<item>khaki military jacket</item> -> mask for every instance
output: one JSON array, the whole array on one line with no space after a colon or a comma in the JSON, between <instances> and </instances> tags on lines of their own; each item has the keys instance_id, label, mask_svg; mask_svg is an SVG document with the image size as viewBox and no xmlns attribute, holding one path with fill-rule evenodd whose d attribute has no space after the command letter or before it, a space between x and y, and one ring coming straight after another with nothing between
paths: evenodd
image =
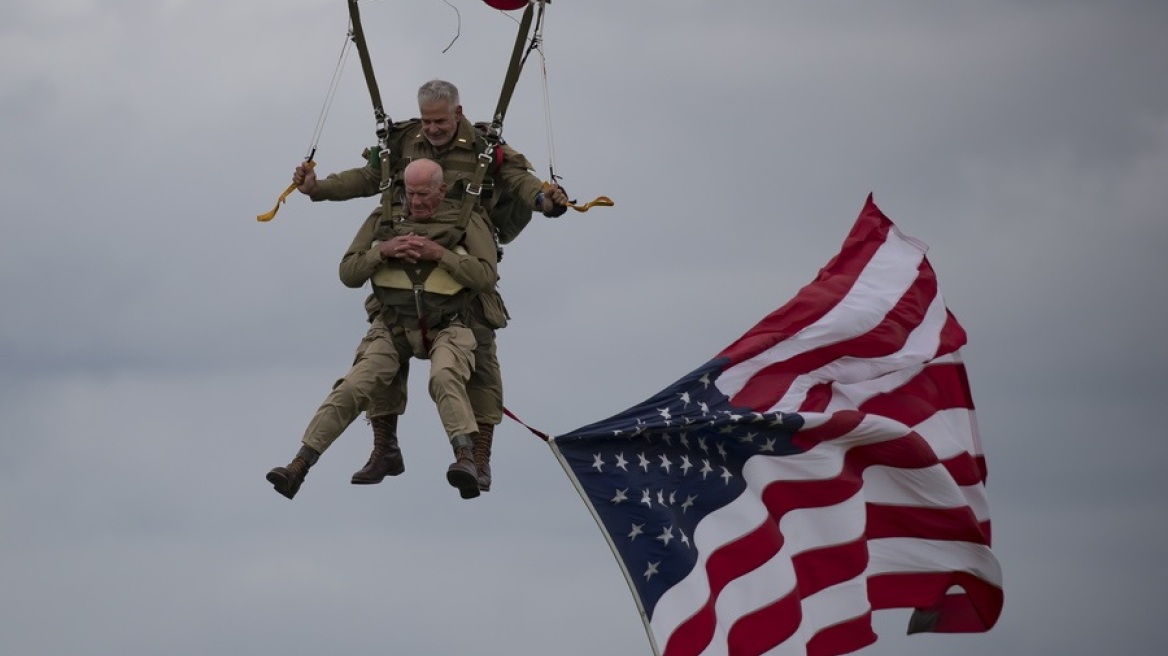
<instances>
[{"instance_id":1,"label":"khaki military jacket","mask_svg":"<svg viewBox=\"0 0 1168 656\"><path fill-rule=\"evenodd\" d=\"M491 230L479 215L472 214L468 221L463 243L466 253L461 255L448 247L436 266L449 274L452 279L464 287L482 293L493 291L498 280L497 269L497 251ZM378 250L377 229L382 216L379 212L374 212L363 223L340 262L339 273L342 283L351 288L362 288L378 269L386 265ZM431 221L456 223L459 215L459 204L446 200ZM409 221L399 223L399 232L406 235L409 231Z\"/></svg>"},{"instance_id":2,"label":"khaki military jacket","mask_svg":"<svg viewBox=\"0 0 1168 656\"><path fill-rule=\"evenodd\" d=\"M424 158L433 159L442 165L450 199L458 202L462 201L462 190L472 177L477 157L475 150L476 131L472 123L463 116L451 144L443 153L439 154L425 138L420 125L411 128L402 138L402 158L407 161ZM368 163L364 166L331 174L320 180L310 198L314 201L330 200L335 201L374 196L380 194L381 172ZM495 186L506 189L519 200L535 211L535 198L542 189L542 181L532 173L532 167L526 158L505 143L501 148L503 153L503 163L490 179ZM401 198L391 198L391 206L395 215L403 214ZM478 212L489 223L487 212ZM489 209L494 198L486 201Z\"/></svg>"}]
</instances>

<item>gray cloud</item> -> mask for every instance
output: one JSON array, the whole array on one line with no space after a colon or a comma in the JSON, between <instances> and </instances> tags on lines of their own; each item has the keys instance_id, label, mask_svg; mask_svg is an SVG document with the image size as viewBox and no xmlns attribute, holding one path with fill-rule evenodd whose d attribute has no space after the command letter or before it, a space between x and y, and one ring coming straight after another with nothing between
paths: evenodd
<instances>
[{"instance_id":1,"label":"gray cloud","mask_svg":"<svg viewBox=\"0 0 1168 656\"><path fill-rule=\"evenodd\" d=\"M358 422L326 453L293 503L272 493L262 474L291 457L312 410L346 367L363 329L362 292L337 285L336 263L373 201L313 204L295 194L272 223L258 224L306 153L348 23L341 3L306 0L209 6L191 2L44 3L16 0L0 9L0 440L0 589L0 653L318 653L393 648L402 653L649 653L632 599L595 525L545 446L513 421L499 427L495 489L473 504L459 501L441 477L449 456L420 374L403 422L408 473L373 489L347 484L368 453L369 428ZM946 299L971 336L966 355L989 465L995 550L1005 570L1006 608L999 626L984 636L903 636L907 614L877 614L881 640L861 654L1152 653L1159 642L1150 610L1163 606L1164 494L1156 466L1167 455L1157 418L1163 383L1168 190L1168 89L1162 81L1168 11L1157 3L983 3L950 7L901 2L858 5L598 0L549 6L546 49L555 169L574 196L610 195L618 206L536 223L506 252L502 285L515 321L499 335L510 408L535 427L558 434L625 409L704 362L797 291L833 255L869 191L904 231L927 242ZM384 97L393 118L411 117L417 84L436 76L459 83L469 115L485 119L494 106L516 28L478 2L457 2L462 29L444 3L376 2L361 5ZM349 168L374 137L370 107L355 56L346 65L316 154L321 172ZM539 63L533 56L516 91L504 135L546 175L552 157Z\"/></svg>"}]
</instances>

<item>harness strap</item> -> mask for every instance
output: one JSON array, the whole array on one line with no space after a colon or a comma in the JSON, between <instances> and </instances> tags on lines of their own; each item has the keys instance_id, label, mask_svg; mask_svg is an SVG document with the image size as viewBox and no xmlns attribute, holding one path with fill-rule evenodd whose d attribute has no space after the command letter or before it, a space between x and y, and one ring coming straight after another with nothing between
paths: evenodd
<instances>
[{"instance_id":1,"label":"harness strap","mask_svg":"<svg viewBox=\"0 0 1168 656\"><path fill-rule=\"evenodd\" d=\"M426 324L427 317L424 312L421 298L423 287L420 283L414 282L413 287L415 306L419 316L418 326L424 351L429 352L431 347Z\"/></svg>"},{"instance_id":2,"label":"harness strap","mask_svg":"<svg viewBox=\"0 0 1168 656\"><path fill-rule=\"evenodd\" d=\"M381 180L379 188L382 193L382 215L387 218L391 217L392 196L387 192L393 181L389 165L390 154L387 141L388 137L390 120L384 109L362 25L357 0L348 0L348 6L351 22L351 37L356 46L373 108L378 142L381 173Z\"/></svg>"},{"instance_id":3,"label":"harness strap","mask_svg":"<svg viewBox=\"0 0 1168 656\"><path fill-rule=\"evenodd\" d=\"M392 221L392 205L393 195L390 190L393 184L393 176L390 170L390 151L388 147L383 145L378 152L381 177L379 188L381 192L382 218L385 221Z\"/></svg>"},{"instance_id":4,"label":"harness strap","mask_svg":"<svg viewBox=\"0 0 1168 656\"><path fill-rule=\"evenodd\" d=\"M501 130L502 123L519 77L525 60L523 52L533 20L534 6L530 2L525 10L520 22L509 65L492 122L492 127L497 127ZM540 13L542 18L543 3L540 2Z\"/></svg>"},{"instance_id":5,"label":"harness strap","mask_svg":"<svg viewBox=\"0 0 1168 656\"><path fill-rule=\"evenodd\" d=\"M428 335L427 326L427 318L422 300L422 293L424 289L424 283L435 267L426 267L414 266L404 268L405 272L411 281L415 306L418 316L418 326L424 351L429 352L431 345Z\"/></svg>"},{"instance_id":6,"label":"harness strap","mask_svg":"<svg viewBox=\"0 0 1168 656\"><path fill-rule=\"evenodd\" d=\"M372 64L360 17L360 13L357 0L348 0L348 6L351 22L351 28L352 38L357 48L363 71L372 103L376 122L379 145L384 146L389 120L384 110Z\"/></svg>"},{"instance_id":7,"label":"harness strap","mask_svg":"<svg viewBox=\"0 0 1168 656\"><path fill-rule=\"evenodd\" d=\"M468 224L473 207L482 201L483 184L488 169L493 162L496 145L489 135L484 137L486 144L484 150L477 155L475 168L470 181L464 188L463 197L457 225L464 230Z\"/></svg>"},{"instance_id":8,"label":"harness strap","mask_svg":"<svg viewBox=\"0 0 1168 656\"><path fill-rule=\"evenodd\" d=\"M476 165L470 181L465 188L459 216L458 225L465 228L475 205L482 201L483 184L490 166L494 163L496 150L501 142L501 136L503 121L525 60L523 53L534 17L534 3L529 3L521 19L508 68L501 90L499 100L492 120L482 136L486 145L476 158ZM539 3L541 18L543 10L543 1Z\"/></svg>"}]
</instances>

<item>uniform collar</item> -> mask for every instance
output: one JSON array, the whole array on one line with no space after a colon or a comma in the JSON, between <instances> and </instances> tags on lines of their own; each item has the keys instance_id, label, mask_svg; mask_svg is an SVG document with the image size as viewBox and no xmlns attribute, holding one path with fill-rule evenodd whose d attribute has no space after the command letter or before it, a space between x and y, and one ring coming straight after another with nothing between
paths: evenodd
<instances>
[{"instance_id":1,"label":"uniform collar","mask_svg":"<svg viewBox=\"0 0 1168 656\"><path fill-rule=\"evenodd\" d=\"M451 145L445 152L450 152L457 149L464 149L473 151L476 137L476 132L474 126L464 115L460 119L458 127L452 141ZM435 148L425 140L424 134L419 127L415 139L424 143L432 152Z\"/></svg>"}]
</instances>

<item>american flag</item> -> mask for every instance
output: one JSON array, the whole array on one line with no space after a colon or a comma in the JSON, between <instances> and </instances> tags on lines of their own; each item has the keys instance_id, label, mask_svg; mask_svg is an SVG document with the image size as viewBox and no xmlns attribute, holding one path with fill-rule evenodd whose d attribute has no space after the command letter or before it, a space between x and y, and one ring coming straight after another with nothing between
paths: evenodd
<instances>
[{"instance_id":1,"label":"american flag","mask_svg":"<svg viewBox=\"0 0 1168 656\"><path fill-rule=\"evenodd\" d=\"M900 232L869 198L842 248L811 283L714 358L660 393L620 414L553 439L549 442L595 517L625 575L646 626L653 652L661 656L835 655L853 652L876 641L871 620L874 609L912 608L908 633L989 631L1000 615L1003 599L1000 567L990 549L990 523L985 491L986 469L965 370L958 353L967 335L944 304L924 244Z\"/></svg>"}]
</instances>

